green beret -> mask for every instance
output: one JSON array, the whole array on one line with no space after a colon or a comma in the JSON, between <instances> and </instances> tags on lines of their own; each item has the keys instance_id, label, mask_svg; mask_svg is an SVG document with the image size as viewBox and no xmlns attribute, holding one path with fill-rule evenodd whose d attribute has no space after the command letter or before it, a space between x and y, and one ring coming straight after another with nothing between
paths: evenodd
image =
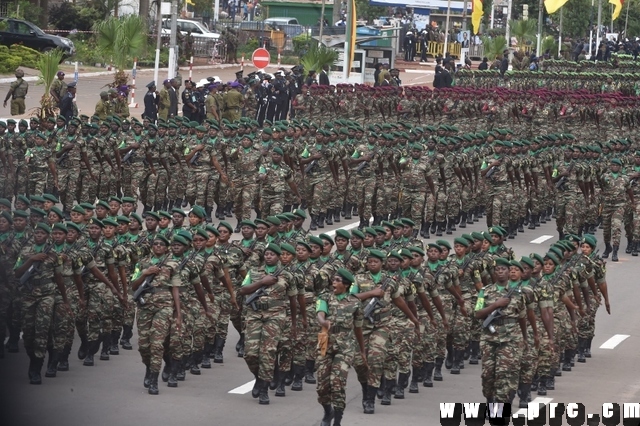
<instances>
[{"instance_id":1,"label":"green beret","mask_svg":"<svg viewBox=\"0 0 640 426\"><path fill-rule=\"evenodd\" d=\"M365 235L361 230L357 229L353 231L352 230L351 235L357 237L361 239L364 239L365 237Z\"/></svg>"},{"instance_id":2,"label":"green beret","mask_svg":"<svg viewBox=\"0 0 640 426\"><path fill-rule=\"evenodd\" d=\"M344 268L339 268L336 272L336 274L340 276L343 280L347 281L349 284L353 284L355 280L354 276L351 272Z\"/></svg>"},{"instance_id":3,"label":"green beret","mask_svg":"<svg viewBox=\"0 0 640 426\"><path fill-rule=\"evenodd\" d=\"M142 218L136 213L131 213L129 217L135 220L141 225L142 225Z\"/></svg>"},{"instance_id":4,"label":"green beret","mask_svg":"<svg viewBox=\"0 0 640 426\"><path fill-rule=\"evenodd\" d=\"M185 217L187 216L187 213L181 209L179 208L173 208L171 211L171 213L177 213Z\"/></svg>"},{"instance_id":5,"label":"green beret","mask_svg":"<svg viewBox=\"0 0 640 426\"><path fill-rule=\"evenodd\" d=\"M501 266L510 267L511 265L510 261L507 259L500 257L499 257L495 259L495 266Z\"/></svg>"},{"instance_id":6,"label":"green beret","mask_svg":"<svg viewBox=\"0 0 640 426\"><path fill-rule=\"evenodd\" d=\"M510 266L518 267L521 271L523 271L523 267L521 263L520 262L515 260L512 260L508 263L510 263Z\"/></svg>"},{"instance_id":7,"label":"green beret","mask_svg":"<svg viewBox=\"0 0 640 426\"><path fill-rule=\"evenodd\" d=\"M27 212L23 210L15 210L13 213L13 217L19 217L28 218L28 216L29 216Z\"/></svg>"},{"instance_id":8,"label":"green beret","mask_svg":"<svg viewBox=\"0 0 640 426\"><path fill-rule=\"evenodd\" d=\"M208 130L203 126L199 125L195 127L195 130L198 132L205 132Z\"/></svg>"},{"instance_id":9,"label":"green beret","mask_svg":"<svg viewBox=\"0 0 640 426\"><path fill-rule=\"evenodd\" d=\"M282 222L278 217L274 216L269 216L266 218L266 222L268 222L270 226L273 225L278 226L279 224L280 226Z\"/></svg>"},{"instance_id":10,"label":"green beret","mask_svg":"<svg viewBox=\"0 0 640 426\"><path fill-rule=\"evenodd\" d=\"M320 234L319 237L324 240L329 242L332 245L336 244L334 243L332 238L326 234Z\"/></svg>"},{"instance_id":11,"label":"green beret","mask_svg":"<svg viewBox=\"0 0 640 426\"><path fill-rule=\"evenodd\" d=\"M86 210L81 206L79 205L77 205L73 207L71 211L74 212L82 214L86 214Z\"/></svg>"},{"instance_id":12,"label":"green beret","mask_svg":"<svg viewBox=\"0 0 640 426\"><path fill-rule=\"evenodd\" d=\"M7 207L9 209L11 209L11 201L5 198L0 198L0 205Z\"/></svg>"},{"instance_id":13,"label":"green beret","mask_svg":"<svg viewBox=\"0 0 640 426\"><path fill-rule=\"evenodd\" d=\"M68 229L67 228L64 224L60 223L56 223L55 225L54 223L52 230L56 230L64 232L65 234L68 233ZM37 227L36 228L37 230Z\"/></svg>"},{"instance_id":14,"label":"green beret","mask_svg":"<svg viewBox=\"0 0 640 426\"><path fill-rule=\"evenodd\" d=\"M466 234L462 234L461 237L468 241L470 244L474 242L474 237L473 239L472 235L468 234L464 233Z\"/></svg>"},{"instance_id":15,"label":"green beret","mask_svg":"<svg viewBox=\"0 0 640 426\"><path fill-rule=\"evenodd\" d=\"M118 226L118 222L111 218L105 218L102 222L104 226L108 226L107 225L116 227Z\"/></svg>"},{"instance_id":16,"label":"green beret","mask_svg":"<svg viewBox=\"0 0 640 426\"><path fill-rule=\"evenodd\" d=\"M200 227L196 227L198 228L195 228L194 236L197 235L202 237L207 240L209 239L209 236L205 228Z\"/></svg>"},{"instance_id":17,"label":"green beret","mask_svg":"<svg viewBox=\"0 0 640 426\"><path fill-rule=\"evenodd\" d=\"M82 230L79 225L76 224L72 222L66 222L65 224L68 230L73 230L80 234L82 233Z\"/></svg>"},{"instance_id":18,"label":"green beret","mask_svg":"<svg viewBox=\"0 0 640 426\"><path fill-rule=\"evenodd\" d=\"M295 247L287 243L284 243L280 245L280 247L281 249L290 253L294 255L296 255L296 252Z\"/></svg>"},{"instance_id":19,"label":"green beret","mask_svg":"<svg viewBox=\"0 0 640 426\"><path fill-rule=\"evenodd\" d=\"M120 215L118 216L117 217L117 221L120 225L120 223L124 223L129 224L131 221L128 217Z\"/></svg>"},{"instance_id":20,"label":"green beret","mask_svg":"<svg viewBox=\"0 0 640 426\"><path fill-rule=\"evenodd\" d=\"M228 229L229 231L229 232L233 233L233 228L229 223L225 221L221 221L218 225L218 230L220 227L224 227Z\"/></svg>"},{"instance_id":21,"label":"green beret","mask_svg":"<svg viewBox=\"0 0 640 426\"><path fill-rule=\"evenodd\" d=\"M521 264L525 264L531 268L532 270L535 266L534 260L529 257L525 256L523 256L522 258L521 256L520 262Z\"/></svg>"},{"instance_id":22,"label":"green beret","mask_svg":"<svg viewBox=\"0 0 640 426\"><path fill-rule=\"evenodd\" d=\"M436 244L437 244L442 247L451 250L452 248L452 247L449 242L448 242L445 240L436 240Z\"/></svg>"},{"instance_id":23,"label":"green beret","mask_svg":"<svg viewBox=\"0 0 640 426\"><path fill-rule=\"evenodd\" d=\"M6 219L10 224L13 224L13 217L12 217L10 212L6 211L2 211L1 213L0 211L0 217L2 217Z\"/></svg>"},{"instance_id":24,"label":"green beret","mask_svg":"<svg viewBox=\"0 0 640 426\"><path fill-rule=\"evenodd\" d=\"M542 256L536 253L531 253L529 257L533 260L537 260L540 264L543 264L544 262L544 260Z\"/></svg>"},{"instance_id":25,"label":"green beret","mask_svg":"<svg viewBox=\"0 0 640 426\"><path fill-rule=\"evenodd\" d=\"M424 250L422 248L415 246L411 247L409 247L408 250L413 253L417 253L421 255L422 256L426 255L425 254Z\"/></svg>"},{"instance_id":26,"label":"green beret","mask_svg":"<svg viewBox=\"0 0 640 426\"><path fill-rule=\"evenodd\" d=\"M371 249L369 252L367 257L372 257L377 258L382 261L385 260L385 256L384 252L375 249Z\"/></svg>"},{"instance_id":27,"label":"green beret","mask_svg":"<svg viewBox=\"0 0 640 426\"><path fill-rule=\"evenodd\" d=\"M550 252L552 251L548 252L547 252L545 256L545 259L548 259L547 258L553 261L556 266L559 265L560 261L560 259L555 252Z\"/></svg>"},{"instance_id":28,"label":"green beret","mask_svg":"<svg viewBox=\"0 0 640 426\"><path fill-rule=\"evenodd\" d=\"M100 206L101 207L105 208L105 209L109 210L110 208L109 204L106 201L100 200L96 203L96 207Z\"/></svg>"},{"instance_id":29,"label":"green beret","mask_svg":"<svg viewBox=\"0 0 640 426\"><path fill-rule=\"evenodd\" d=\"M217 228L212 225L206 225L205 228L206 231L209 232L213 233L214 235L219 236L220 234Z\"/></svg>"},{"instance_id":30,"label":"green beret","mask_svg":"<svg viewBox=\"0 0 640 426\"><path fill-rule=\"evenodd\" d=\"M309 243L312 244L319 245L317 246L323 247L324 245L323 240L320 238L315 236L311 236L310 238L309 236Z\"/></svg>"},{"instance_id":31,"label":"green beret","mask_svg":"<svg viewBox=\"0 0 640 426\"><path fill-rule=\"evenodd\" d=\"M150 217L158 221L160 220L160 214L159 212L155 212L149 211L145 213L145 218L148 217Z\"/></svg>"},{"instance_id":32,"label":"green beret","mask_svg":"<svg viewBox=\"0 0 640 426\"><path fill-rule=\"evenodd\" d=\"M30 207L30 215L38 215L44 217L48 214L43 210L38 208L33 207Z\"/></svg>"},{"instance_id":33,"label":"green beret","mask_svg":"<svg viewBox=\"0 0 640 426\"><path fill-rule=\"evenodd\" d=\"M244 220L240 222L240 226L248 226L254 229L256 228L256 224L253 221L249 220Z\"/></svg>"},{"instance_id":34,"label":"green beret","mask_svg":"<svg viewBox=\"0 0 640 426\"><path fill-rule=\"evenodd\" d=\"M288 221L292 221L297 219L297 216L294 214L290 212L286 212L282 214L290 220Z\"/></svg>"},{"instance_id":35,"label":"green beret","mask_svg":"<svg viewBox=\"0 0 640 426\"><path fill-rule=\"evenodd\" d=\"M104 223L100 220L96 218L91 218L88 223L88 227L90 225L95 225L100 227L101 228L105 227L104 226Z\"/></svg>"},{"instance_id":36,"label":"green beret","mask_svg":"<svg viewBox=\"0 0 640 426\"><path fill-rule=\"evenodd\" d=\"M393 257L401 261L403 261L404 260L400 251L397 251L393 250L388 253L387 258L389 258Z\"/></svg>"},{"instance_id":37,"label":"green beret","mask_svg":"<svg viewBox=\"0 0 640 426\"><path fill-rule=\"evenodd\" d=\"M269 127L267 127L263 129L262 132L269 135L272 135L273 131L273 129Z\"/></svg>"},{"instance_id":38,"label":"green beret","mask_svg":"<svg viewBox=\"0 0 640 426\"><path fill-rule=\"evenodd\" d=\"M554 246L549 249L549 252L553 253L560 259L562 259L564 256L564 251L561 247L555 246Z\"/></svg>"},{"instance_id":39,"label":"green beret","mask_svg":"<svg viewBox=\"0 0 640 426\"><path fill-rule=\"evenodd\" d=\"M51 228L47 224L43 222L36 223L35 230L40 229L44 231L48 234L52 233L51 232Z\"/></svg>"},{"instance_id":40,"label":"green beret","mask_svg":"<svg viewBox=\"0 0 640 426\"><path fill-rule=\"evenodd\" d=\"M278 154L280 155L284 155L284 153L282 149L283 148L277 147L276 146L273 150L273 152Z\"/></svg>"},{"instance_id":41,"label":"green beret","mask_svg":"<svg viewBox=\"0 0 640 426\"><path fill-rule=\"evenodd\" d=\"M343 229L339 229L337 230L336 231L336 238L339 237L345 238L345 239L349 240L351 236L349 232L347 230Z\"/></svg>"},{"instance_id":42,"label":"green beret","mask_svg":"<svg viewBox=\"0 0 640 426\"><path fill-rule=\"evenodd\" d=\"M622 166L622 161L620 159L616 158L612 159L611 162L612 164L616 164L620 166Z\"/></svg>"},{"instance_id":43,"label":"green beret","mask_svg":"<svg viewBox=\"0 0 640 426\"><path fill-rule=\"evenodd\" d=\"M193 240L193 237L190 231L186 229L179 229L175 234L181 236L190 242Z\"/></svg>"},{"instance_id":44,"label":"green beret","mask_svg":"<svg viewBox=\"0 0 640 426\"><path fill-rule=\"evenodd\" d=\"M170 244L177 243L181 244L185 246L189 246L190 244L190 242L184 237L180 235L175 235L172 240Z\"/></svg>"},{"instance_id":45,"label":"green beret","mask_svg":"<svg viewBox=\"0 0 640 426\"><path fill-rule=\"evenodd\" d=\"M470 243L467 239L460 237L458 237L454 239L454 244L459 244L464 246L465 247L469 247Z\"/></svg>"},{"instance_id":46,"label":"green beret","mask_svg":"<svg viewBox=\"0 0 640 426\"><path fill-rule=\"evenodd\" d=\"M494 226L494 227L489 228L488 232L490 233L488 234L493 234L503 237L505 236L504 229L498 226Z\"/></svg>"},{"instance_id":47,"label":"green beret","mask_svg":"<svg viewBox=\"0 0 640 426\"><path fill-rule=\"evenodd\" d=\"M54 203L58 203L59 201L57 197L55 195L51 194L44 194L42 198L47 201L53 202Z\"/></svg>"},{"instance_id":48,"label":"green beret","mask_svg":"<svg viewBox=\"0 0 640 426\"><path fill-rule=\"evenodd\" d=\"M492 241L491 235L490 233L485 231L485 232L482 233L484 237L484 239L491 243Z\"/></svg>"},{"instance_id":49,"label":"green beret","mask_svg":"<svg viewBox=\"0 0 640 426\"><path fill-rule=\"evenodd\" d=\"M93 204L89 203L80 203L79 205L85 209L85 211L90 210L88 211L92 211L96 208L95 207Z\"/></svg>"},{"instance_id":50,"label":"green beret","mask_svg":"<svg viewBox=\"0 0 640 426\"><path fill-rule=\"evenodd\" d=\"M566 234L564 238L566 240L572 242L580 243L581 242L581 238L578 236L574 234Z\"/></svg>"},{"instance_id":51,"label":"green beret","mask_svg":"<svg viewBox=\"0 0 640 426\"><path fill-rule=\"evenodd\" d=\"M109 196L108 202L115 201L121 204L122 204L122 200L119 198L115 196L111 196L110 198Z\"/></svg>"},{"instance_id":52,"label":"green beret","mask_svg":"<svg viewBox=\"0 0 640 426\"><path fill-rule=\"evenodd\" d=\"M285 223L291 222L291 220L289 216L284 213L274 216L276 217L282 222L280 223L287 222Z\"/></svg>"},{"instance_id":53,"label":"green beret","mask_svg":"<svg viewBox=\"0 0 640 426\"><path fill-rule=\"evenodd\" d=\"M134 204L136 203L136 199L132 197L122 197L122 203L130 203Z\"/></svg>"},{"instance_id":54,"label":"green beret","mask_svg":"<svg viewBox=\"0 0 640 426\"><path fill-rule=\"evenodd\" d=\"M306 213L301 209L297 209L292 213L295 215L304 219L308 218L307 217Z\"/></svg>"},{"instance_id":55,"label":"green beret","mask_svg":"<svg viewBox=\"0 0 640 426\"><path fill-rule=\"evenodd\" d=\"M280 255L282 254L282 250L280 246L274 243L269 243L265 249L265 251L268 250L272 251L277 254Z\"/></svg>"},{"instance_id":56,"label":"green beret","mask_svg":"<svg viewBox=\"0 0 640 426\"><path fill-rule=\"evenodd\" d=\"M364 233L367 234L371 235L375 237L377 236L377 230L372 227L367 227L365 228L364 229Z\"/></svg>"},{"instance_id":57,"label":"green beret","mask_svg":"<svg viewBox=\"0 0 640 426\"><path fill-rule=\"evenodd\" d=\"M412 220L408 218L401 218L400 221L406 226L415 227L415 222Z\"/></svg>"},{"instance_id":58,"label":"green beret","mask_svg":"<svg viewBox=\"0 0 640 426\"><path fill-rule=\"evenodd\" d=\"M168 238L163 235L157 234L154 237L154 241L161 241L165 246L169 246L170 242Z\"/></svg>"},{"instance_id":59,"label":"green beret","mask_svg":"<svg viewBox=\"0 0 640 426\"><path fill-rule=\"evenodd\" d=\"M376 226L372 228L376 230L376 237L377 235L378 234L386 234L387 231L386 230L383 226Z\"/></svg>"},{"instance_id":60,"label":"green beret","mask_svg":"<svg viewBox=\"0 0 640 426\"><path fill-rule=\"evenodd\" d=\"M304 241L297 241L297 243L295 244L302 246L309 252L313 251L312 250L310 244Z\"/></svg>"},{"instance_id":61,"label":"green beret","mask_svg":"<svg viewBox=\"0 0 640 426\"><path fill-rule=\"evenodd\" d=\"M24 195L18 195L17 200L22 202L27 205L30 205L30 201L29 198Z\"/></svg>"},{"instance_id":62,"label":"green beret","mask_svg":"<svg viewBox=\"0 0 640 426\"><path fill-rule=\"evenodd\" d=\"M201 219L204 219L206 216L206 212L204 208L200 206L196 205L195 206L194 205L189 213L192 213L197 217Z\"/></svg>"},{"instance_id":63,"label":"green beret","mask_svg":"<svg viewBox=\"0 0 640 426\"><path fill-rule=\"evenodd\" d=\"M589 245L590 245L594 250L597 245L597 241L595 237L592 235L585 235L581 242L582 243L584 244L585 243Z\"/></svg>"},{"instance_id":64,"label":"green beret","mask_svg":"<svg viewBox=\"0 0 640 426\"><path fill-rule=\"evenodd\" d=\"M41 196L40 196L35 195L30 197L31 202L37 202L44 203L46 200Z\"/></svg>"},{"instance_id":65,"label":"green beret","mask_svg":"<svg viewBox=\"0 0 640 426\"><path fill-rule=\"evenodd\" d=\"M399 250L399 251L403 257L412 258L412 254L411 251L406 248L403 248Z\"/></svg>"},{"instance_id":66,"label":"green beret","mask_svg":"<svg viewBox=\"0 0 640 426\"><path fill-rule=\"evenodd\" d=\"M163 217L168 219L172 219L172 217L170 213L166 211L160 211L158 212L157 212L160 217Z\"/></svg>"},{"instance_id":67,"label":"green beret","mask_svg":"<svg viewBox=\"0 0 640 426\"><path fill-rule=\"evenodd\" d=\"M262 219L255 219L254 223L256 224L256 228L259 225L263 225L270 228L271 224Z\"/></svg>"},{"instance_id":68,"label":"green beret","mask_svg":"<svg viewBox=\"0 0 640 426\"><path fill-rule=\"evenodd\" d=\"M392 222L388 221L382 221L381 223L381 227L387 227L393 229L397 228L396 227ZM376 229L379 227L375 227ZM386 229L385 232L386 234Z\"/></svg>"},{"instance_id":69,"label":"green beret","mask_svg":"<svg viewBox=\"0 0 640 426\"><path fill-rule=\"evenodd\" d=\"M48 211L54 213L61 218L64 218L64 214L63 213L60 209L54 206Z\"/></svg>"}]
</instances>

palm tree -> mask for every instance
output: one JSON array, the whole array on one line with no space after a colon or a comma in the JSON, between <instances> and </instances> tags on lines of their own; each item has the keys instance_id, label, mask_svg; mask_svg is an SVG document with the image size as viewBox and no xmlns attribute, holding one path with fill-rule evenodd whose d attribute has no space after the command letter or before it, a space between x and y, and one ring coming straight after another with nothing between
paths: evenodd
<instances>
[{"instance_id":1,"label":"palm tree","mask_svg":"<svg viewBox=\"0 0 640 426\"><path fill-rule=\"evenodd\" d=\"M484 56L488 58L491 61L502 58L504 50L507 48L507 44L505 36L497 36L492 38L486 37L482 37L482 44L484 48Z\"/></svg>"},{"instance_id":2,"label":"palm tree","mask_svg":"<svg viewBox=\"0 0 640 426\"><path fill-rule=\"evenodd\" d=\"M98 49L103 55L112 59L117 69L114 84L117 86L127 84L127 76L124 71L125 67L138 55L142 53L145 47L146 39L146 29L144 21L140 16L129 15L121 18L111 17L94 25L94 30L97 34L97 45Z\"/></svg>"},{"instance_id":3,"label":"palm tree","mask_svg":"<svg viewBox=\"0 0 640 426\"><path fill-rule=\"evenodd\" d=\"M36 69L40 71L37 84L40 85L44 85L44 92L40 102L40 108L36 108L36 115L43 119L55 115L56 104L50 93L51 86L59 69L59 65L62 60L64 53L61 49L55 49L39 55L36 65Z\"/></svg>"},{"instance_id":4,"label":"palm tree","mask_svg":"<svg viewBox=\"0 0 640 426\"><path fill-rule=\"evenodd\" d=\"M300 60L300 63L304 68L306 76L309 70L313 70L320 71L324 65L332 66L338 60L338 52L323 45L314 44L309 49Z\"/></svg>"},{"instance_id":5,"label":"palm tree","mask_svg":"<svg viewBox=\"0 0 640 426\"><path fill-rule=\"evenodd\" d=\"M526 20L510 21L509 25L511 31L511 35L516 38L519 50L524 51L527 44L536 40L537 30L537 21L535 20L528 19Z\"/></svg>"}]
</instances>

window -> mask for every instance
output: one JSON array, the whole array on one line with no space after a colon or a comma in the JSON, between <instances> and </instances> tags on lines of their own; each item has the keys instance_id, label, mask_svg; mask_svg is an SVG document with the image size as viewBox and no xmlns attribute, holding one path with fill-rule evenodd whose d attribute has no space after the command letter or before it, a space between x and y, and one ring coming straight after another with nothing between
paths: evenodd
<instances>
[{"instance_id":1,"label":"window","mask_svg":"<svg viewBox=\"0 0 640 426\"><path fill-rule=\"evenodd\" d=\"M32 28L25 23L23 22L15 22L14 20L14 28L13 33L17 34L26 35L30 34L32 30Z\"/></svg>"}]
</instances>

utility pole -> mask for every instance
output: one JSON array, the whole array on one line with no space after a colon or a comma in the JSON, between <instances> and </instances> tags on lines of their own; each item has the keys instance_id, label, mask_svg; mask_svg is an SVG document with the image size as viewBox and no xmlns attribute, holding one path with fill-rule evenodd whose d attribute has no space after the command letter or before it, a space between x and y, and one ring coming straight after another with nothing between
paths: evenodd
<instances>
[{"instance_id":1,"label":"utility pole","mask_svg":"<svg viewBox=\"0 0 640 426\"><path fill-rule=\"evenodd\" d=\"M326 0L322 0L321 9L321 13L319 23L320 26L319 31L319 41L322 45L322 38L323 34L324 22L325 6Z\"/></svg>"},{"instance_id":2,"label":"utility pole","mask_svg":"<svg viewBox=\"0 0 640 426\"><path fill-rule=\"evenodd\" d=\"M624 32L625 37L627 37L627 30L629 14L629 9L631 1L632 0L627 0L627 7L625 23Z\"/></svg>"},{"instance_id":3,"label":"utility pole","mask_svg":"<svg viewBox=\"0 0 640 426\"><path fill-rule=\"evenodd\" d=\"M562 47L562 41L563 21L563 11L564 7L563 6L560 10L560 16L559 31L558 50L558 56L559 58L561 53Z\"/></svg>"},{"instance_id":4,"label":"utility pole","mask_svg":"<svg viewBox=\"0 0 640 426\"><path fill-rule=\"evenodd\" d=\"M505 34L507 43L507 49L510 49L510 24L512 13L512 0L508 0L507 14L505 30Z\"/></svg>"},{"instance_id":5,"label":"utility pole","mask_svg":"<svg viewBox=\"0 0 640 426\"><path fill-rule=\"evenodd\" d=\"M602 0L598 0L598 11L596 40L596 51L595 53L597 57L597 55L600 44L601 31L602 19Z\"/></svg>"},{"instance_id":6,"label":"utility pole","mask_svg":"<svg viewBox=\"0 0 640 426\"><path fill-rule=\"evenodd\" d=\"M536 52L536 56L541 56L542 52L541 51L543 24L543 16L544 0L540 0L539 3L538 26L537 37Z\"/></svg>"},{"instance_id":7,"label":"utility pole","mask_svg":"<svg viewBox=\"0 0 640 426\"><path fill-rule=\"evenodd\" d=\"M463 5L462 24L462 30L465 31L467 30L467 11L468 5L467 0L464 0Z\"/></svg>"},{"instance_id":8,"label":"utility pole","mask_svg":"<svg viewBox=\"0 0 640 426\"><path fill-rule=\"evenodd\" d=\"M178 8L177 0L172 0L171 5L171 23L170 46L169 54L168 75L169 79L173 78L176 74L175 73L177 67L176 65L178 61L177 36L177 6Z\"/></svg>"},{"instance_id":9,"label":"utility pole","mask_svg":"<svg viewBox=\"0 0 640 426\"><path fill-rule=\"evenodd\" d=\"M158 0L157 3L157 22L156 26L157 36L157 45L155 55L154 82L155 81L157 86L161 85L158 80L159 76L159 65L160 53L162 42L162 3Z\"/></svg>"},{"instance_id":10,"label":"utility pole","mask_svg":"<svg viewBox=\"0 0 640 426\"><path fill-rule=\"evenodd\" d=\"M446 56L448 49L449 32L450 20L451 0L448 0L447 9L445 28L445 36L443 52L443 57L447 57Z\"/></svg>"}]
</instances>

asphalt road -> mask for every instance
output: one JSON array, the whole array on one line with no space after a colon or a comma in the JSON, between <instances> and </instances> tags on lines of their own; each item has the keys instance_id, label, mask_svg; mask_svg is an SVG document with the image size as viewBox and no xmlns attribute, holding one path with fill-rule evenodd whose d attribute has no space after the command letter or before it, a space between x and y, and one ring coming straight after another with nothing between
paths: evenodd
<instances>
[{"instance_id":1,"label":"asphalt road","mask_svg":"<svg viewBox=\"0 0 640 426\"><path fill-rule=\"evenodd\" d=\"M96 104L100 99L99 95L114 78L110 75L105 75L85 77L80 72L76 97L79 114L93 115ZM201 68L193 69L192 79L195 81L212 76L218 76L223 81L235 81L235 72L240 71L240 66L233 66L225 65L223 69L216 65L206 69ZM146 84L153 80L153 70L137 70L135 100L139 106L130 110L131 115L140 118L144 111L143 100L144 95L147 91ZM43 86L29 81L29 90L26 100L26 114L13 118L26 118L31 116L35 113L34 109L39 106L40 100L44 92ZM427 85L433 82L433 71L409 70L399 75L404 85ZM0 82L0 96L3 101L9 89L10 82ZM10 106L8 102L6 109L0 106L0 119L10 118ZM251 65L245 65L244 70L245 76L256 69ZM166 76L166 71L159 72L158 85ZM180 70L183 80L188 78L189 70ZM68 73L65 78L66 83L73 81L73 73ZM265 69L269 72L274 72L277 67L271 66ZM285 66L289 70L292 66Z\"/></svg>"},{"instance_id":2,"label":"asphalt road","mask_svg":"<svg viewBox=\"0 0 640 426\"><path fill-rule=\"evenodd\" d=\"M80 342L75 343L69 372L59 372L56 379L43 378L42 386L29 386L27 376L28 359L22 348L20 354L7 354L5 359L0 361L0 425L59 426L105 426L122 425L151 426L181 424L192 426L229 425L319 425L323 410L317 402L314 385L305 384L303 392L293 392L288 388L286 398L277 398L271 392L271 405L262 407L249 395L252 377L243 359L237 358L234 349L238 336L231 325L223 365L215 364L199 376L187 375L187 380L174 390L161 383L159 396L148 395L142 384L144 369L139 357L136 338L132 339L134 351L121 351L109 361L96 361L96 367L84 367L74 354ZM607 315L603 307L598 311L596 333L592 348L593 357L556 380L556 391L549 391L548 398L536 400L543 403L563 403L576 402L584 404L587 413L600 414L604 402L624 403L640 401L640 375L638 368L640 346L637 329L640 317L635 299L640 259L623 253L618 264L609 263L607 273L613 315ZM481 367L467 364L458 377L444 372L444 381L429 389L421 387L419 395L406 393L406 400L392 400L392 406L383 407L376 402L376 415L363 415L360 402L362 392L352 369L349 375L347 390L347 406L343 424L376 426L393 424L420 425L439 425L439 406L445 402L483 402L480 377ZM528 230L509 242L518 257L533 252L544 253L556 237L555 224L548 224L533 231ZM482 223L476 223L464 231L484 230ZM354 227L358 224L342 222L343 227ZM461 235L461 229L447 239ZM599 230L600 250L604 250ZM607 340L609 349L600 348ZM336 230L335 225L323 231Z\"/></svg>"}]
</instances>

